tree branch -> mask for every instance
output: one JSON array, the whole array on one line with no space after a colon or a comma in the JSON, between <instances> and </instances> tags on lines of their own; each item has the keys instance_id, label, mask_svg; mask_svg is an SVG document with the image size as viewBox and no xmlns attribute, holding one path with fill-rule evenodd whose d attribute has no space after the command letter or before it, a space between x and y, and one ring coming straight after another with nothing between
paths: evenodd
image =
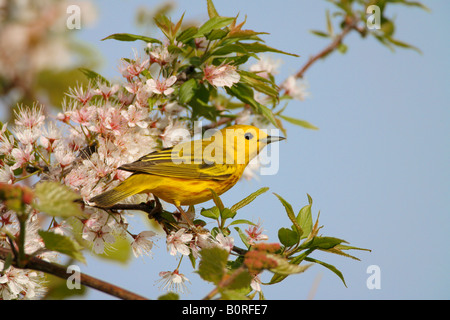
<instances>
[{"instance_id":1,"label":"tree branch","mask_svg":"<svg viewBox=\"0 0 450 320\"><path fill-rule=\"evenodd\" d=\"M295 75L296 78L302 78L307 70L318 60L326 56L333 51L338 48L338 47L342 42L345 37L350 31L354 29L361 33L361 30L357 29L357 24L358 20L350 17L346 17L345 23L346 21L345 27L341 33L335 37L333 41L330 44L317 54L311 57L307 62Z\"/></svg>"},{"instance_id":2,"label":"tree branch","mask_svg":"<svg viewBox=\"0 0 450 320\"><path fill-rule=\"evenodd\" d=\"M80 272L80 283L84 285L124 300L148 300L144 297L109 283L90 276ZM23 269L30 269L54 275L63 279L68 279L71 275L64 266L48 262L38 258L26 255ZM12 252L10 249L0 248L0 259L5 260ZM13 261L13 266L17 267L16 261Z\"/></svg>"}]
</instances>

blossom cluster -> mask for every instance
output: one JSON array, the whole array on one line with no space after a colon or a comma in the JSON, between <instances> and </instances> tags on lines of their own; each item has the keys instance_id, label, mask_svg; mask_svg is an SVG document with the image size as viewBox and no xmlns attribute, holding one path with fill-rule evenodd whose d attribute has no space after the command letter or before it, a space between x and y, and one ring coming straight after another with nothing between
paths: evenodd
<instances>
[{"instance_id":1,"label":"blossom cluster","mask_svg":"<svg viewBox=\"0 0 450 320\"><path fill-rule=\"evenodd\" d=\"M93 80L87 85L70 88L62 105L62 110L55 115L37 103L32 107L20 106L15 112L14 125L3 124L0 129L0 181L11 184L36 181L37 176L42 180L56 181L69 187L87 201L92 197L116 185L128 177L129 173L116 169L121 165L135 160L144 155L159 149L173 146L182 140L177 134L179 128L188 129L188 121L184 121L186 110L177 101L174 93L179 81L176 75L171 75L169 66L177 60L176 55L169 53L167 46L148 44L146 58L141 58L135 51L134 58L123 60L119 70L124 79L123 83L112 84L101 79ZM78 222L82 224L81 238L91 245L94 253L101 254L120 237L132 236L131 246L135 256L150 254L153 246L152 238L157 234L149 230L134 234L129 231L126 212L112 214L93 207L85 207L85 217L79 217ZM167 235L167 247L170 254L192 255L197 256L199 249L214 245L223 247L229 252L233 246L233 238L219 234L214 237L209 233L200 235L189 233L182 228ZM0 279L3 298L14 298L20 294L28 299L34 297L38 284L31 285L36 275L11 267ZM219 66L208 65L203 69L204 75L203 80L216 87L231 86L240 80L234 66L224 64ZM10 243L6 241L5 230L13 225L13 213L4 207L1 214L1 247L10 248ZM74 237L72 224L63 220L53 219L51 225L52 231ZM252 116L248 110L238 115L236 123L249 123ZM35 231L34 238L27 238L27 245L44 245ZM148 199L152 195L137 195L125 200L133 203ZM36 213L26 223L37 230ZM14 283L8 272L17 274ZM249 236L256 230L249 230ZM39 249L35 247L30 253ZM31 281L24 282L25 277ZM16 230L10 234L18 234Z\"/></svg>"},{"instance_id":2,"label":"blossom cluster","mask_svg":"<svg viewBox=\"0 0 450 320\"><path fill-rule=\"evenodd\" d=\"M31 270L21 269L9 266L5 269L5 262L0 261L0 270L4 271L0 275L0 300L25 299L34 299L43 297L46 293L45 280L42 273ZM26 224L26 236L24 249L26 254L36 254L37 257L49 262L56 262L58 258L57 253L43 250L45 246L38 233L40 226L36 212L33 212L29 217ZM17 217L12 211L8 211L2 203L0 206L0 248L9 248L11 243L9 237L16 237L19 233L19 223Z\"/></svg>"}]
</instances>

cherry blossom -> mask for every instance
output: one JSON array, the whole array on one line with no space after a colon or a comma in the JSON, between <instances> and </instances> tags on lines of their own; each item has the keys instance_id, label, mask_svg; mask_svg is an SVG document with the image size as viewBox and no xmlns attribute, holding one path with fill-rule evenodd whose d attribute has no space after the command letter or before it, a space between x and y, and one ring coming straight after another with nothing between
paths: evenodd
<instances>
[{"instance_id":1,"label":"cherry blossom","mask_svg":"<svg viewBox=\"0 0 450 320\"><path fill-rule=\"evenodd\" d=\"M162 66L172 62L176 57L175 55L170 54L166 46L155 46L150 43L148 45L150 58L150 62L152 63L156 63Z\"/></svg>"},{"instance_id":2,"label":"cherry blossom","mask_svg":"<svg viewBox=\"0 0 450 320\"><path fill-rule=\"evenodd\" d=\"M160 272L159 275L162 278L158 281L163 283L162 284L160 288L163 290L171 291L183 293L187 291L186 282L190 282L188 278L183 274L179 273L178 269L177 269L173 271L168 271Z\"/></svg>"},{"instance_id":3,"label":"cherry blossom","mask_svg":"<svg viewBox=\"0 0 450 320\"><path fill-rule=\"evenodd\" d=\"M5 182L9 184L12 184L15 180L15 176L13 171L11 168L11 167L6 164L5 164L1 167L0 168L0 182Z\"/></svg>"},{"instance_id":4,"label":"cherry blossom","mask_svg":"<svg viewBox=\"0 0 450 320\"><path fill-rule=\"evenodd\" d=\"M231 87L234 83L238 83L240 79L240 76L235 67L227 64L216 67L216 66L212 65L208 65L203 69L204 75L203 79L208 81L212 85L218 87L225 87L223 86Z\"/></svg>"},{"instance_id":5,"label":"cherry blossom","mask_svg":"<svg viewBox=\"0 0 450 320\"><path fill-rule=\"evenodd\" d=\"M131 127L139 126L141 128L147 128L148 126L148 122L144 121L148 119L148 112L145 108L139 107L133 106L135 105L130 105L127 110L123 110L122 109L121 114L127 121L128 126Z\"/></svg>"},{"instance_id":6,"label":"cherry blossom","mask_svg":"<svg viewBox=\"0 0 450 320\"><path fill-rule=\"evenodd\" d=\"M76 155L69 149L68 149L63 146L56 148L54 155L55 155L56 162L62 167L65 167L70 165L76 159Z\"/></svg>"},{"instance_id":7,"label":"cherry blossom","mask_svg":"<svg viewBox=\"0 0 450 320\"><path fill-rule=\"evenodd\" d=\"M17 128L13 131L18 141L25 145L30 145L34 144L41 134L41 131L35 128L32 129L20 127L15 127Z\"/></svg>"},{"instance_id":8,"label":"cherry blossom","mask_svg":"<svg viewBox=\"0 0 450 320\"><path fill-rule=\"evenodd\" d=\"M256 291L261 292L261 280L258 275L255 275L251 281L250 285L252 289Z\"/></svg>"},{"instance_id":9,"label":"cherry blossom","mask_svg":"<svg viewBox=\"0 0 450 320\"><path fill-rule=\"evenodd\" d=\"M250 66L249 70L257 74L262 77L268 79L270 75L274 75L278 74L278 69L281 63L280 59L275 60L271 57L266 55L261 55L256 63Z\"/></svg>"},{"instance_id":10,"label":"cherry blossom","mask_svg":"<svg viewBox=\"0 0 450 320\"><path fill-rule=\"evenodd\" d=\"M268 236L261 233L263 232L263 231L259 222L258 224L249 226L245 231L246 232L248 236L247 240L249 244L254 245L256 241L261 241L268 240Z\"/></svg>"},{"instance_id":11,"label":"cherry blossom","mask_svg":"<svg viewBox=\"0 0 450 320\"><path fill-rule=\"evenodd\" d=\"M177 77L176 76L172 76L167 79L159 80L150 79L146 81L147 89L148 92L153 93L160 94L169 95L174 92L174 88L170 87L177 81Z\"/></svg>"},{"instance_id":12,"label":"cherry blossom","mask_svg":"<svg viewBox=\"0 0 450 320\"><path fill-rule=\"evenodd\" d=\"M188 140L191 136L189 130L187 129L186 122L177 122L173 123L171 120L165 128L163 134L160 135L163 143L163 147L166 148L171 147L180 143L180 142Z\"/></svg>"},{"instance_id":13,"label":"cherry blossom","mask_svg":"<svg viewBox=\"0 0 450 320\"><path fill-rule=\"evenodd\" d=\"M111 86L108 85L104 83L98 83L98 88L93 91L95 94L100 95L106 100L108 100L110 96L111 96L114 94L119 90L120 86L116 84Z\"/></svg>"},{"instance_id":14,"label":"cherry blossom","mask_svg":"<svg viewBox=\"0 0 450 320\"><path fill-rule=\"evenodd\" d=\"M38 298L41 294L37 295L37 292L42 291L43 277L35 271L19 269L9 266L0 276L0 300L11 300L16 299L21 297L25 299L29 299ZM0 260L0 269L3 270L4 262Z\"/></svg>"},{"instance_id":15,"label":"cherry blossom","mask_svg":"<svg viewBox=\"0 0 450 320\"><path fill-rule=\"evenodd\" d=\"M90 101L95 94L93 90L90 85L86 88L82 86L77 87L73 88L69 88L69 92L66 95L78 101L84 106Z\"/></svg>"},{"instance_id":16,"label":"cherry blossom","mask_svg":"<svg viewBox=\"0 0 450 320\"><path fill-rule=\"evenodd\" d=\"M167 249L171 255L176 255L178 251L180 253L183 255L189 255L190 253L189 247L187 246L187 242L188 243L192 240L193 236L192 234L186 233L186 229L182 228L177 231L178 232L173 232L173 231L168 235L166 240L167 244Z\"/></svg>"},{"instance_id":17,"label":"cherry blossom","mask_svg":"<svg viewBox=\"0 0 450 320\"><path fill-rule=\"evenodd\" d=\"M234 245L234 239L231 237L225 237L222 233L218 233L220 234L217 234L215 239L217 242L217 246L218 246L228 251L230 253Z\"/></svg>"},{"instance_id":18,"label":"cherry blossom","mask_svg":"<svg viewBox=\"0 0 450 320\"><path fill-rule=\"evenodd\" d=\"M15 163L14 164L10 169L15 170L22 167L26 164L35 160L35 157L33 152L33 148L31 144L28 144L28 145L15 148L11 151L11 154L13 158Z\"/></svg>"},{"instance_id":19,"label":"cherry blossom","mask_svg":"<svg viewBox=\"0 0 450 320\"><path fill-rule=\"evenodd\" d=\"M146 68L148 68L150 60L148 59L143 59L138 55L137 51L134 50L134 60L129 61L123 60L121 60L121 65L119 66L119 70L124 78L125 78L129 81L134 77L136 77L140 75Z\"/></svg>"},{"instance_id":20,"label":"cherry blossom","mask_svg":"<svg viewBox=\"0 0 450 320\"><path fill-rule=\"evenodd\" d=\"M309 97L309 92L307 92L307 84L304 80L300 80L295 77L296 76L291 75L281 84L280 88L284 90L285 90L285 94L295 99L303 101L308 95Z\"/></svg>"},{"instance_id":21,"label":"cherry blossom","mask_svg":"<svg viewBox=\"0 0 450 320\"><path fill-rule=\"evenodd\" d=\"M112 233L113 230L107 225L102 225L97 222L99 221L92 221L88 220L83 231L82 238L88 241L93 243L92 249L96 254L100 254L104 253L105 249L105 243L111 244L115 242L115 238Z\"/></svg>"},{"instance_id":22,"label":"cherry blossom","mask_svg":"<svg viewBox=\"0 0 450 320\"><path fill-rule=\"evenodd\" d=\"M31 108L23 107L24 106L19 106L18 110L15 111L16 118L15 123L18 126L22 126L26 128L31 129L39 127L44 123L45 117L43 114L43 107L41 106L37 107L36 105Z\"/></svg>"},{"instance_id":23,"label":"cherry blossom","mask_svg":"<svg viewBox=\"0 0 450 320\"><path fill-rule=\"evenodd\" d=\"M134 254L136 258L137 257L150 254L153 247L153 241L147 239L156 236L156 233L152 231L144 231L137 234L139 235L134 236L134 239L131 245Z\"/></svg>"}]
</instances>

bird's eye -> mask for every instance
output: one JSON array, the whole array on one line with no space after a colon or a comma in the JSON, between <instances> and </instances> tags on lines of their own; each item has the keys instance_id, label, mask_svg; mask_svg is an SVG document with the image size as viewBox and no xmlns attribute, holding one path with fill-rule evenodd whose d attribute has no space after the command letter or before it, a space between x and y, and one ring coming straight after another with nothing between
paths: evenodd
<instances>
[{"instance_id":1,"label":"bird's eye","mask_svg":"<svg viewBox=\"0 0 450 320\"><path fill-rule=\"evenodd\" d=\"M249 140L253 138L253 135L250 133L246 133L244 136L246 140Z\"/></svg>"}]
</instances>

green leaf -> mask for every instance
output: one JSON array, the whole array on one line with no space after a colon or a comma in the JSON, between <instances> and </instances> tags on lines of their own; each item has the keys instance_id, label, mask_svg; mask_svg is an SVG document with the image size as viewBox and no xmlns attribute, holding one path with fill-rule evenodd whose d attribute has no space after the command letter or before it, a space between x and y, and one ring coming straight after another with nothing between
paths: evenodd
<instances>
[{"instance_id":1,"label":"green leaf","mask_svg":"<svg viewBox=\"0 0 450 320\"><path fill-rule=\"evenodd\" d=\"M55 251L64 254L81 262L86 263L86 261L81 251L84 248L74 240L73 240L66 236L47 231L39 230L38 233L44 242L45 248L51 251Z\"/></svg>"},{"instance_id":2,"label":"green leaf","mask_svg":"<svg viewBox=\"0 0 450 320\"><path fill-rule=\"evenodd\" d=\"M292 124L300 126L307 129L318 130L319 128L315 126L304 120L297 119L283 115L279 115L279 117Z\"/></svg>"},{"instance_id":3,"label":"green leaf","mask_svg":"<svg viewBox=\"0 0 450 320\"><path fill-rule=\"evenodd\" d=\"M240 69L239 73L241 77L241 81L248 84L256 90L272 97L278 97L278 88L274 83L269 80L258 75L252 72L248 72Z\"/></svg>"},{"instance_id":4,"label":"green leaf","mask_svg":"<svg viewBox=\"0 0 450 320\"><path fill-rule=\"evenodd\" d=\"M244 40L251 40L264 41L262 40L256 36L263 34L270 34L266 32L258 32L251 30L247 30L249 29L245 30L233 30L228 33L227 38L228 39L239 38L237 39Z\"/></svg>"},{"instance_id":5,"label":"green leaf","mask_svg":"<svg viewBox=\"0 0 450 320\"><path fill-rule=\"evenodd\" d=\"M35 208L52 216L67 217L83 214L79 204L75 203L74 200L78 200L80 197L68 187L55 182L45 181L37 184L35 188L35 194L39 201L33 205Z\"/></svg>"},{"instance_id":6,"label":"green leaf","mask_svg":"<svg viewBox=\"0 0 450 320\"><path fill-rule=\"evenodd\" d=\"M335 267L334 266L319 260L313 258L307 257L304 260L311 262L317 263L325 267L330 270L338 276L342 281L345 286L346 287L347 287L342 272L341 272Z\"/></svg>"},{"instance_id":7,"label":"green leaf","mask_svg":"<svg viewBox=\"0 0 450 320\"><path fill-rule=\"evenodd\" d=\"M337 48L337 49L341 54L345 54L346 53L348 49L347 45L343 44L345 43L340 43Z\"/></svg>"},{"instance_id":8,"label":"green leaf","mask_svg":"<svg viewBox=\"0 0 450 320\"><path fill-rule=\"evenodd\" d=\"M215 191L213 189L209 189L213 197L213 200L216 205L220 211L224 210L224 206L222 201Z\"/></svg>"},{"instance_id":9,"label":"green leaf","mask_svg":"<svg viewBox=\"0 0 450 320\"><path fill-rule=\"evenodd\" d=\"M228 25L235 20L233 19L235 18L225 17L221 17L217 16L212 18L206 22L199 28L197 34L194 36L197 38L203 36L204 36L209 33L213 30L215 29L219 29Z\"/></svg>"},{"instance_id":10,"label":"green leaf","mask_svg":"<svg viewBox=\"0 0 450 320\"><path fill-rule=\"evenodd\" d=\"M207 6L208 14L209 18L219 17L219 15L214 5L212 0L207 0Z\"/></svg>"},{"instance_id":11,"label":"green leaf","mask_svg":"<svg viewBox=\"0 0 450 320\"><path fill-rule=\"evenodd\" d=\"M192 252L191 252L188 257L189 257L189 259L191 263L193 269L197 268L196 267L196 259L193 255ZM195 222L197 220L194 220L194 224L197 225Z\"/></svg>"},{"instance_id":12,"label":"green leaf","mask_svg":"<svg viewBox=\"0 0 450 320\"><path fill-rule=\"evenodd\" d=\"M0 275L4 275L2 274L12 265L13 259L13 255L10 251L3 263L3 268L4 269L0 270ZM1 231L3 231L2 229Z\"/></svg>"},{"instance_id":13,"label":"green leaf","mask_svg":"<svg viewBox=\"0 0 450 320\"><path fill-rule=\"evenodd\" d=\"M280 228L278 231L278 237L280 241L284 246L289 247L294 245L297 244L300 239L299 235L296 231L286 228Z\"/></svg>"},{"instance_id":14,"label":"green leaf","mask_svg":"<svg viewBox=\"0 0 450 320\"><path fill-rule=\"evenodd\" d=\"M334 36L334 31L333 26L332 24L329 10L326 10L326 16L327 30L328 34L332 37Z\"/></svg>"},{"instance_id":15,"label":"green leaf","mask_svg":"<svg viewBox=\"0 0 450 320\"><path fill-rule=\"evenodd\" d=\"M253 278L253 276L251 276L249 272L244 269L234 271L239 273L238 274L233 276L235 277L232 280L224 289L234 290L248 288Z\"/></svg>"},{"instance_id":16,"label":"green leaf","mask_svg":"<svg viewBox=\"0 0 450 320\"><path fill-rule=\"evenodd\" d=\"M300 265L300 264L310 253L314 251L314 249L308 249L299 255L291 259L290 264L296 265ZM274 274L269 283L270 284L274 284L280 282L286 278L288 276L286 275Z\"/></svg>"},{"instance_id":17,"label":"green leaf","mask_svg":"<svg viewBox=\"0 0 450 320\"><path fill-rule=\"evenodd\" d=\"M212 62L212 63L214 66L218 66L224 64L228 64L236 66L238 66L247 62L250 57L250 55L242 55L238 56L231 56L214 58Z\"/></svg>"},{"instance_id":18,"label":"green leaf","mask_svg":"<svg viewBox=\"0 0 450 320\"><path fill-rule=\"evenodd\" d=\"M117 33L108 36L100 40L102 40L102 41L110 39L112 39L120 41L133 41L140 40L149 43L157 43L161 44L163 43L159 40L149 37L140 35L136 35L127 33Z\"/></svg>"},{"instance_id":19,"label":"green leaf","mask_svg":"<svg viewBox=\"0 0 450 320\"><path fill-rule=\"evenodd\" d=\"M60 106L61 102L66 96L67 88L71 87L80 86L88 87L89 82L89 78L82 74L79 69L74 67L75 68L67 69L51 68L42 70L37 73L33 81L33 87L29 90L45 93L46 99L50 105L56 106ZM93 80L98 81L98 77ZM93 63L88 65L94 65Z\"/></svg>"},{"instance_id":20,"label":"green leaf","mask_svg":"<svg viewBox=\"0 0 450 320\"><path fill-rule=\"evenodd\" d=\"M217 29L213 30L205 36L210 41L223 39L229 32L229 30L228 29L222 30L224 29Z\"/></svg>"},{"instance_id":21,"label":"green leaf","mask_svg":"<svg viewBox=\"0 0 450 320\"><path fill-rule=\"evenodd\" d=\"M164 14L159 14L155 16L154 17L154 22L157 26L170 41L171 42L173 36L172 31L174 27L174 25L170 19Z\"/></svg>"},{"instance_id":22,"label":"green leaf","mask_svg":"<svg viewBox=\"0 0 450 320\"><path fill-rule=\"evenodd\" d=\"M325 236L321 237L322 236L315 236L308 244L308 248L312 248L325 250L333 248L338 245L342 243L347 243L347 241L338 238Z\"/></svg>"},{"instance_id":23,"label":"green leaf","mask_svg":"<svg viewBox=\"0 0 450 320\"><path fill-rule=\"evenodd\" d=\"M261 104L254 99L254 92L252 88L246 84L240 82L235 84L231 87L225 87L226 92L231 95L235 97L246 104L250 105L254 109L256 113L262 115L270 122L276 127L279 127L274 116L272 110Z\"/></svg>"},{"instance_id":24,"label":"green leaf","mask_svg":"<svg viewBox=\"0 0 450 320\"><path fill-rule=\"evenodd\" d=\"M362 248L348 245L344 245L340 244L334 247L337 249L342 250L356 250L372 252L371 251L370 249Z\"/></svg>"},{"instance_id":25,"label":"green leaf","mask_svg":"<svg viewBox=\"0 0 450 320\"><path fill-rule=\"evenodd\" d=\"M227 55L233 53L247 54L248 52L239 44L226 44L228 45L221 46L219 47L211 53L211 56L222 56Z\"/></svg>"},{"instance_id":26,"label":"green leaf","mask_svg":"<svg viewBox=\"0 0 450 320\"><path fill-rule=\"evenodd\" d=\"M234 227L234 228L238 233L241 240L247 248L248 250L250 247L250 243L249 245L247 238L248 240L248 238L242 230L238 227Z\"/></svg>"},{"instance_id":27,"label":"green leaf","mask_svg":"<svg viewBox=\"0 0 450 320\"><path fill-rule=\"evenodd\" d=\"M271 52L283 54L292 56L299 57L299 55L286 52L273 48L259 42L254 42L252 43L240 43L240 45L244 47L248 52L258 53L265 52Z\"/></svg>"},{"instance_id":28,"label":"green leaf","mask_svg":"<svg viewBox=\"0 0 450 320\"><path fill-rule=\"evenodd\" d=\"M229 226L239 224L243 224L256 225L256 224L248 220L244 219L239 219L235 220L229 224Z\"/></svg>"},{"instance_id":29,"label":"green leaf","mask_svg":"<svg viewBox=\"0 0 450 320\"><path fill-rule=\"evenodd\" d=\"M278 128L279 126L275 118L273 113L270 109L263 105L258 103L256 108L255 109L256 113L257 113L263 116L271 123L276 127Z\"/></svg>"},{"instance_id":30,"label":"green leaf","mask_svg":"<svg viewBox=\"0 0 450 320\"><path fill-rule=\"evenodd\" d=\"M385 38L391 37L394 33L395 29L395 24L391 21L385 18L381 25L381 29L380 29L383 33Z\"/></svg>"},{"instance_id":31,"label":"green leaf","mask_svg":"<svg viewBox=\"0 0 450 320\"><path fill-rule=\"evenodd\" d=\"M385 39L396 46L407 49L411 49L414 50L420 54L422 54L422 51L418 48L414 46L407 43L403 42L399 40L397 40L391 37L385 37Z\"/></svg>"},{"instance_id":32,"label":"green leaf","mask_svg":"<svg viewBox=\"0 0 450 320\"><path fill-rule=\"evenodd\" d=\"M221 295L220 300L249 300L251 299L247 296L248 292L244 292L241 290L222 290L220 291Z\"/></svg>"},{"instance_id":33,"label":"green leaf","mask_svg":"<svg viewBox=\"0 0 450 320\"><path fill-rule=\"evenodd\" d=\"M178 42L186 43L190 40L193 39L198 32L198 28L193 26L182 31L176 38Z\"/></svg>"},{"instance_id":34,"label":"green leaf","mask_svg":"<svg viewBox=\"0 0 450 320\"><path fill-rule=\"evenodd\" d=\"M301 273L307 270L312 264L302 265L293 264L291 263L286 259L278 255L271 254L267 254L267 257L276 261L277 263L277 267L269 269L271 270L269 271L276 273L277 275L286 276L293 274Z\"/></svg>"},{"instance_id":35,"label":"green leaf","mask_svg":"<svg viewBox=\"0 0 450 320\"><path fill-rule=\"evenodd\" d=\"M324 251L344 256L355 260L360 261L360 259L354 256L342 251L343 250L359 250L372 252L370 251L372 250L368 249L360 248L352 246L344 245L341 244L337 245L332 248L325 250Z\"/></svg>"},{"instance_id":36,"label":"green leaf","mask_svg":"<svg viewBox=\"0 0 450 320\"><path fill-rule=\"evenodd\" d=\"M215 219L217 220L220 216L220 211L218 207L216 206L213 207L209 209L202 209L200 213L202 216L210 218Z\"/></svg>"},{"instance_id":37,"label":"green leaf","mask_svg":"<svg viewBox=\"0 0 450 320\"><path fill-rule=\"evenodd\" d=\"M216 247L202 249L199 253L201 257L198 272L202 279L213 283L217 285L222 279L226 271L226 266L229 253L224 249Z\"/></svg>"},{"instance_id":38,"label":"green leaf","mask_svg":"<svg viewBox=\"0 0 450 320\"><path fill-rule=\"evenodd\" d=\"M389 42L388 42L384 36L381 36L375 33L369 33L372 35L382 44L392 51L393 52L395 51L393 45Z\"/></svg>"},{"instance_id":39,"label":"green leaf","mask_svg":"<svg viewBox=\"0 0 450 320\"><path fill-rule=\"evenodd\" d=\"M96 256L104 259L117 262L124 264L128 263L132 257L132 251L131 246L129 240L122 236L116 235L114 244L106 244L104 253Z\"/></svg>"},{"instance_id":40,"label":"green leaf","mask_svg":"<svg viewBox=\"0 0 450 320\"><path fill-rule=\"evenodd\" d=\"M88 79L97 82L95 81L99 81L109 86L110 86L110 82L101 75L97 73L96 72L86 68L79 68L78 70L82 72Z\"/></svg>"},{"instance_id":41,"label":"green leaf","mask_svg":"<svg viewBox=\"0 0 450 320\"><path fill-rule=\"evenodd\" d=\"M177 293L171 292L169 292L165 294L158 297L158 300L179 300L179 295Z\"/></svg>"},{"instance_id":42,"label":"green leaf","mask_svg":"<svg viewBox=\"0 0 450 320\"><path fill-rule=\"evenodd\" d=\"M250 203L254 200L260 195L264 193L270 189L267 187L263 187L248 196L232 206L230 209L230 210L235 212L239 210Z\"/></svg>"},{"instance_id":43,"label":"green leaf","mask_svg":"<svg viewBox=\"0 0 450 320\"><path fill-rule=\"evenodd\" d=\"M311 204L309 204L300 209L300 210L296 218L296 219L298 223L301 227L303 231L303 233L301 237L301 239L307 238L310 233L311 233L313 225L312 217L311 212Z\"/></svg>"},{"instance_id":44,"label":"green leaf","mask_svg":"<svg viewBox=\"0 0 450 320\"><path fill-rule=\"evenodd\" d=\"M313 201L312 198L308 193L307 195L309 204L312 205Z\"/></svg>"},{"instance_id":45,"label":"green leaf","mask_svg":"<svg viewBox=\"0 0 450 320\"><path fill-rule=\"evenodd\" d=\"M79 289L75 288L69 289L67 285L67 280L58 277L50 274L46 274L45 283L46 289L45 300L64 300L70 297L73 298L77 296L83 296L87 291L87 287L81 284Z\"/></svg>"},{"instance_id":46,"label":"green leaf","mask_svg":"<svg viewBox=\"0 0 450 320\"><path fill-rule=\"evenodd\" d=\"M408 1L404 0L402 1L397 1L400 2L402 4L409 6L415 6L420 8L426 11L431 12L431 8L430 10L428 7L421 3L417 1Z\"/></svg>"},{"instance_id":47,"label":"green leaf","mask_svg":"<svg viewBox=\"0 0 450 320\"><path fill-rule=\"evenodd\" d=\"M195 79L190 79L182 84L180 88L179 95L179 101L182 105L183 104L189 103L194 96L195 92L198 87L197 83Z\"/></svg>"},{"instance_id":48,"label":"green leaf","mask_svg":"<svg viewBox=\"0 0 450 320\"><path fill-rule=\"evenodd\" d=\"M330 37L330 35L322 31L316 30L310 30L311 33L320 37L326 37L326 38Z\"/></svg>"},{"instance_id":49,"label":"green leaf","mask_svg":"<svg viewBox=\"0 0 450 320\"><path fill-rule=\"evenodd\" d=\"M284 199L280 196L278 194L274 193L274 195L278 198L285 208L285 210L289 218L293 224L297 232L300 237L303 235L303 231L301 227L298 223L293 210L291 204L289 203Z\"/></svg>"},{"instance_id":50,"label":"green leaf","mask_svg":"<svg viewBox=\"0 0 450 320\"><path fill-rule=\"evenodd\" d=\"M233 218L236 214L236 212L231 210L228 208L224 208L221 212L220 214L222 219L224 219Z\"/></svg>"}]
</instances>

